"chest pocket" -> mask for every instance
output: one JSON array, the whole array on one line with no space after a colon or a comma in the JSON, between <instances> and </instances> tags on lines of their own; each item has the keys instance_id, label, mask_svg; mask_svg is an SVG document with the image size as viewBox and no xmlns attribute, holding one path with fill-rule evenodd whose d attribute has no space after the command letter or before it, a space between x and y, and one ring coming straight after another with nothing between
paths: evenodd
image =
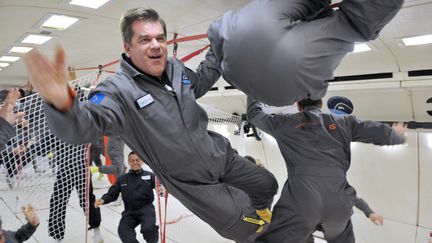
<instances>
[{"instance_id":1,"label":"chest pocket","mask_svg":"<svg viewBox=\"0 0 432 243\"><path fill-rule=\"evenodd\" d=\"M134 108L136 109L142 119L149 119L157 115L157 113L155 107L156 107L155 103L156 101L152 95L143 91L136 91L138 92L134 92L133 96L133 100L132 100Z\"/></svg>"}]
</instances>

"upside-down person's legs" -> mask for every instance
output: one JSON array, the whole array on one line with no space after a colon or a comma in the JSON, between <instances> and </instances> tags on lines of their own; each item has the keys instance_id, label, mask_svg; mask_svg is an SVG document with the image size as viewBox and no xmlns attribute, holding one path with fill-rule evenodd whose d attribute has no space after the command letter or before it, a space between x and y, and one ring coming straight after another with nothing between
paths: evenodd
<instances>
[{"instance_id":1,"label":"upside-down person's legs","mask_svg":"<svg viewBox=\"0 0 432 243\"><path fill-rule=\"evenodd\" d=\"M314 216L314 213L307 214L301 213L305 210L298 210L293 202L292 196L287 182L284 187L280 198L273 209L273 216L272 221L268 229L260 236L256 239L255 243L305 243L306 239L315 231L316 226L319 222L318 218ZM314 207L309 211L311 212L318 208ZM309 202L307 201L301 203L306 204Z\"/></svg>"},{"instance_id":2,"label":"upside-down person's legs","mask_svg":"<svg viewBox=\"0 0 432 243\"><path fill-rule=\"evenodd\" d=\"M340 3L339 7L342 12L348 17L352 24L355 29L363 36L366 41L376 39L383 28L397 13L401 8L405 0L345 0Z\"/></svg>"},{"instance_id":3,"label":"upside-down person's legs","mask_svg":"<svg viewBox=\"0 0 432 243\"><path fill-rule=\"evenodd\" d=\"M247 223L242 220L242 216L245 215L257 218L255 208L251 207L251 201L248 195L243 191L237 188L228 185L222 182L222 177L218 180L215 179L214 183L209 184L205 184L194 181L190 182L181 180L174 178L167 174L158 172L157 175L164 187L185 206L196 215L219 233L223 237L242 243L247 239L254 236L259 226L255 224ZM220 174L221 176L225 173L221 168Z\"/></svg>"},{"instance_id":4,"label":"upside-down person's legs","mask_svg":"<svg viewBox=\"0 0 432 243\"><path fill-rule=\"evenodd\" d=\"M274 196L277 192L278 186L277 182L273 174L267 170L251 163L246 159L236 154L227 165L225 173L221 179L224 183L242 190L249 195L253 207L259 210L265 209L270 207Z\"/></svg>"}]
</instances>

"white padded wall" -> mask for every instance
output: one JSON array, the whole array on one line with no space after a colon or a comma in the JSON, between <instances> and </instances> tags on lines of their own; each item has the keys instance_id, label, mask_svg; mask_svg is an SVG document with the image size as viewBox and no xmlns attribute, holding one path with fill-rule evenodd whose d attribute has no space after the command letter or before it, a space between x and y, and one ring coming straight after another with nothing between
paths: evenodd
<instances>
[{"instance_id":1,"label":"white padded wall","mask_svg":"<svg viewBox=\"0 0 432 243\"><path fill-rule=\"evenodd\" d=\"M417 142L416 132L407 132L407 144L394 146L385 146L381 147L368 144L352 143L352 159L351 168L348 173L348 180L352 186L356 188L359 196L368 202L371 208L380 213L386 218L392 220L403 223L413 225L417 225L418 185L418 165Z\"/></svg>"},{"instance_id":2,"label":"white padded wall","mask_svg":"<svg viewBox=\"0 0 432 243\"><path fill-rule=\"evenodd\" d=\"M419 135L419 156L420 160L419 171L420 182L419 189L419 196L420 200L419 207L419 226L428 228L432 229L432 133L420 132Z\"/></svg>"},{"instance_id":3,"label":"white padded wall","mask_svg":"<svg viewBox=\"0 0 432 243\"><path fill-rule=\"evenodd\" d=\"M264 149L266 160L268 164L267 168L274 174L278 182L279 188L278 192L274 199L274 203L279 199L281 191L287 178L287 170L286 165L278 146L276 140L271 136L267 134L263 133L262 144Z\"/></svg>"},{"instance_id":4,"label":"white padded wall","mask_svg":"<svg viewBox=\"0 0 432 243\"><path fill-rule=\"evenodd\" d=\"M383 226L377 226L368 220L363 213L356 213L352 216L352 220L356 239L356 243L411 243L415 242L416 234L416 226L412 225L409 225L394 221L385 219Z\"/></svg>"}]
</instances>

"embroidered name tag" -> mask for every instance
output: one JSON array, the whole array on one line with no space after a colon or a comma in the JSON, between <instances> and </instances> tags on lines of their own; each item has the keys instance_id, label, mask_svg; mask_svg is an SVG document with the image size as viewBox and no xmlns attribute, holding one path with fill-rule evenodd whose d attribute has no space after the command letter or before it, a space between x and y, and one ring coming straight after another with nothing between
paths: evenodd
<instances>
[{"instance_id":1,"label":"embroidered name tag","mask_svg":"<svg viewBox=\"0 0 432 243\"><path fill-rule=\"evenodd\" d=\"M150 175L144 175L146 176L142 176L141 179L144 180L150 180L151 179Z\"/></svg>"},{"instance_id":2,"label":"embroidered name tag","mask_svg":"<svg viewBox=\"0 0 432 243\"><path fill-rule=\"evenodd\" d=\"M149 105L154 102L154 101L153 97L149 94L146 94L146 95L142 97L137 100L136 99L136 104L139 109L143 108Z\"/></svg>"}]
</instances>

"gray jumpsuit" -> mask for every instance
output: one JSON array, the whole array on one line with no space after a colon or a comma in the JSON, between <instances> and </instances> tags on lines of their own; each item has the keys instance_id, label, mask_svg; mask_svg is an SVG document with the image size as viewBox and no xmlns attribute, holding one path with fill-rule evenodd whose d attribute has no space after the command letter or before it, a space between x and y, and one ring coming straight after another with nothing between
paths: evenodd
<instances>
[{"instance_id":1,"label":"gray jumpsuit","mask_svg":"<svg viewBox=\"0 0 432 243\"><path fill-rule=\"evenodd\" d=\"M235 153L228 140L220 134L207 130L208 120L206 113L195 100L205 94L221 76L211 49L199 66L196 73L184 67L182 63L175 59L168 60L167 67L161 79L169 82L171 87L165 86L158 80L140 72L130 64L124 54L121 59L121 68L116 74L109 77L90 93L90 102L81 104L75 99L73 107L67 112L60 112L50 105L45 103L45 110L49 128L64 141L75 144L88 143L103 135L119 135L132 150L149 165L168 191L199 217L210 225L223 236L241 242L254 235L257 226L241 221L241 215L256 216L254 209L264 209L268 207L277 190L277 181L271 173L263 169L258 168L247 160Z\"/></svg>"},{"instance_id":2,"label":"gray jumpsuit","mask_svg":"<svg viewBox=\"0 0 432 243\"><path fill-rule=\"evenodd\" d=\"M356 197L353 200L353 205L364 213L367 218L374 212L369 206L367 203L367 202L360 198ZM305 242L306 243L314 243L315 241L313 235L310 235ZM322 231L321 225L316 228L316 230Z\"/></svg>"},{"instance_id":3,"label":"gray jumpsuit","mask_svg":"<svg viewBox=\"0 0 432 243\"><path fill-rule=\"evenodd\" d=\"M339 6L340 10L334 11L326 10L331 0L253 0L239 10L228 12L220 19L211 24L208 30L208 36L221 68L224 78L236 87L252 97L266 104L278 106L288 105L305 98L318 99L324 97L328 85L327 80L333 79L333 72L347 53L352 51L355 42L364 42L377 38L379 32L395 15L403 4L403 0L343 0Z\"/></svg>"},{"instance_id":4,"label":"gray jumpsuit","mask_svg":"<svg viewBox=\"0 0 432 243\"><path fill-rule=\"evenodd\" d=\"M378 122L368 121L361 121L350 115L338 116L322 113L318 106L306 107L303 112L286 115L269 115L263 112L258 102L248 99L248 120L253 124L276 139L288 169L288 178L282 190L280 198L274 208L272 221L268 230L261 235L256 242L283 243L303 243L319 224L322 226L326 239L329 243L354 243L354 236L350 219L352 212L353 200L356 195L355 190L348 183L346 179L346 173L350 166L350 143L354 141L382 145L404 144L405 139L393 131L390 126Z\"/></svg>"}]
</instances>

